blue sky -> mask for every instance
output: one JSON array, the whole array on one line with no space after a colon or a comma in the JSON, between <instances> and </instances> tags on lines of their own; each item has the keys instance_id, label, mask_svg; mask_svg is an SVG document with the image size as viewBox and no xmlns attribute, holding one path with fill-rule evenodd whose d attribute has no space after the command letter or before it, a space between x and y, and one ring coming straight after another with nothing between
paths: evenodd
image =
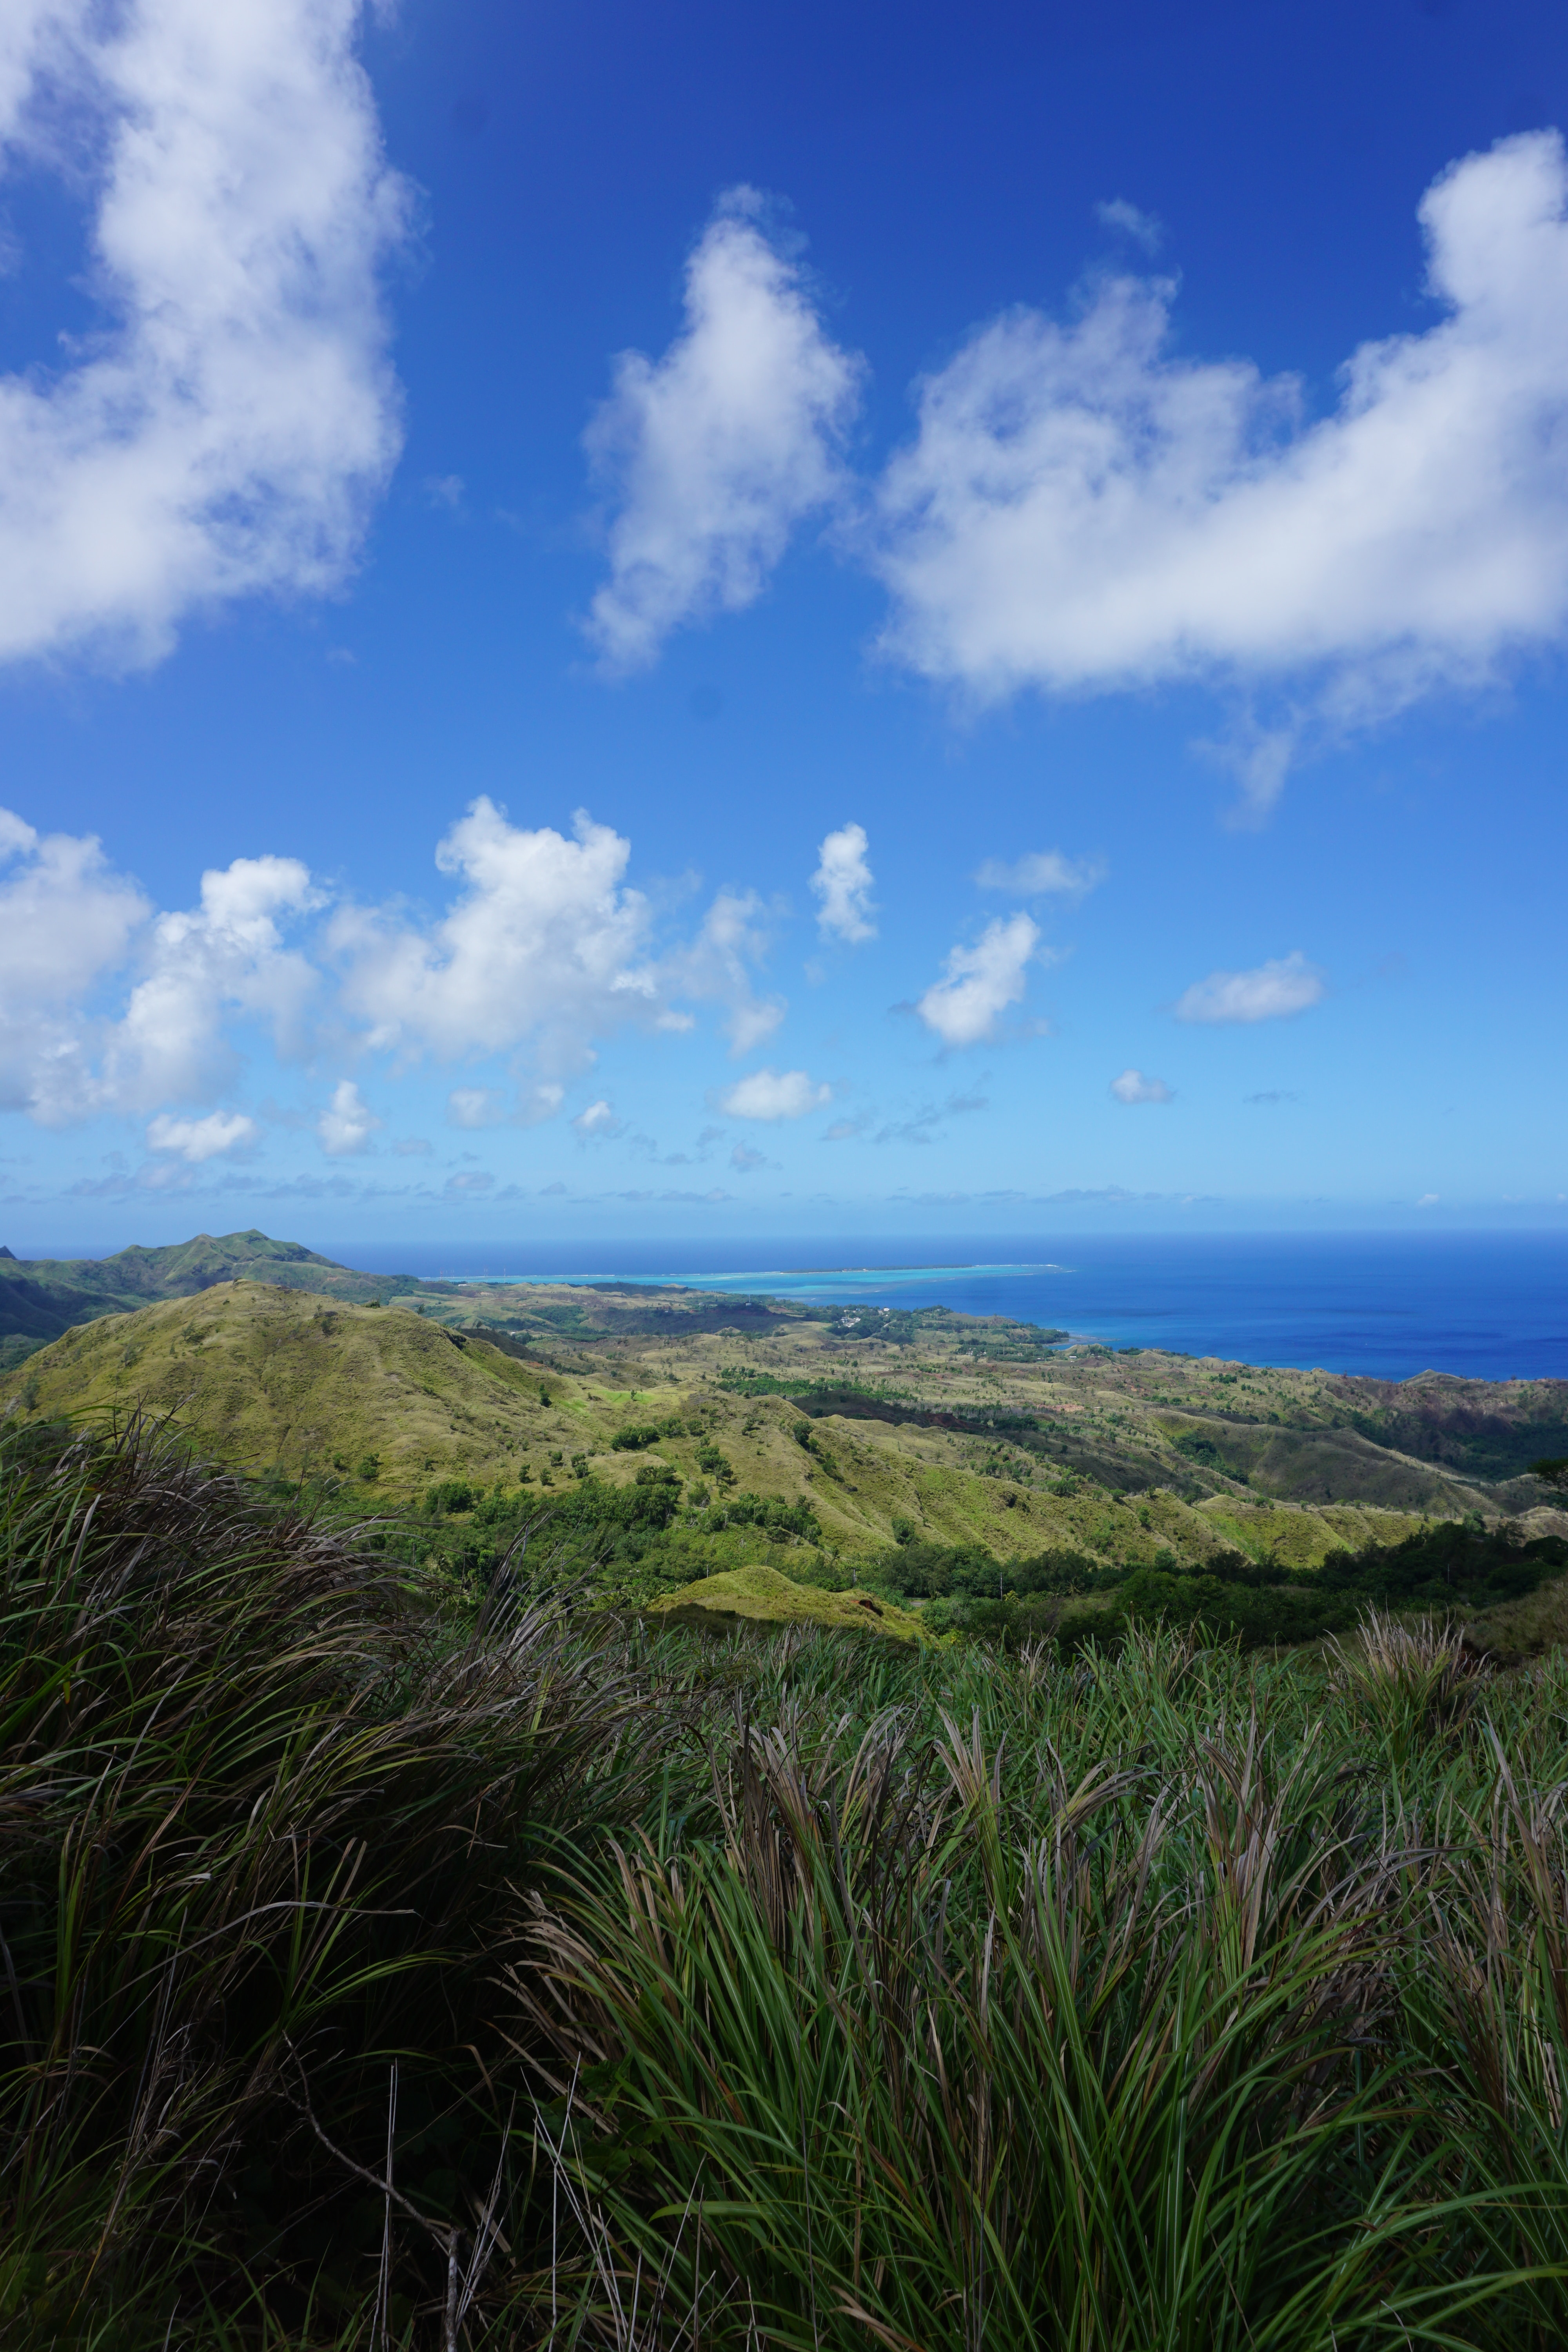
<instances>
[{"instance_id":1,"label":"blue sky","mask_svg":"<svg viewBox=\"0 0 1568 2352\"><path fill-rule=\"evenodd\" d=\"M0 1175L11 1245L103 1248L253 1223L308 1240L1023 1232L1170 1224L1562 1223L1568 1181L1563 1108L1564 636L1568 621L1568 23L1527 0L830 8L272 0L18 0L0 29Z\"/></svg>"}]
</instances>

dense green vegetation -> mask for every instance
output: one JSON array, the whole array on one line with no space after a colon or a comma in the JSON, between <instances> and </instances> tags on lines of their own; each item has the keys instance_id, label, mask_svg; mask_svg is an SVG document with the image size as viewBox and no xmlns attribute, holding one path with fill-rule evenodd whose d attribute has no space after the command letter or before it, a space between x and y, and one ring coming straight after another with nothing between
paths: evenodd
<instances>
[{"instance_id":1,"label":"dense green vegetation","mask_svg":"<svg viewBox=\"0 0 1568 2352\"><path fill-rule=\"evenodd\" d=\"M644 1464L630 1486L612 1486L591 1475L585 1461L546 1470L551 1486L498 1485L488 1492L462 1480L433 1483L416 1511L387 1518L375 1535L383 1548L419 1570L438 1571L477 1601L503 1575L536 1601L563 1595L599 1610L650 1600L701 1576L761 1558L782 1561L797 1580L847 1583L822 1549L822 1531L812 1506L742 1490L719 1448L702 1448L697 1459L712 1483L688 1483L662 1461ZM634 1427L621 1433L640 1447L645 1433Z\"/></svg>"},{"instance_id":2,"label":"dense green vegetation","mask_svg":"<svg viewBox=\"0 0 1568 2352\"><path fill-rule=\"evenodd\" d=\"M861 1569L862 1580L903 1598L925 1600L927 1622L1012 1645L1049 1637L1068 1651L1089 1640L1114 1647L1131 1627L1161 1623L1201 1628L1209 1638L1238 1640L1243 1646L1300 1643L1350 1629L1368 1607L1473 1614L1521 1599L1568 1570L1568 1542L1555 1536L1527 1539L1512 1526L1449 1522L1423 1528L1398 1544L1331 1553L1321 1566L1303 1574L1237 1551L1219 1551L1196 1573L1180 1570L1171 1553L1157 1554L1153 1565L1126 1570L1063 1549L1002 1561L980 1547L946 1548L909 1540Z\"/></svg>"},{"instance_id":3,"label":"dense green vegetation","mask_svg":"<svg viewBox=\"0 0 1568 2352\"><path fill-rule=\"evenodd\" d=\"M573 1480L555 1519L514 1521L506 1498L430 1494L422 1517L356 1535L188 1463L135 1426L107 1441L24 1430L0 1457L0 2333L18 2347L509 2345L1060 2347L1062 2352L1358 2352L1429 2343L1544 2352L1568 2333L1568 1666L1499 1675L1434 1622L1368 1612L1341 1644L1285 1657L1140 1621L1129 1605L1110 1643L925 1649L816 1633L731 1642L667 1633L573 1603L573 1545L670 1529L668 1478L607 1493ZM1488 1589L1543 1567L1540 1552L1459 1528L1361 1561L1389 1600ZM913 1570L975 1605L990 1559L900 1547ZM1036 1601L1069 1599L1083 1564L1059 1554L1031 1564ZM445 1549L449 1538L499 1542L483 1570Z\"/></svg>"}]
</instances>

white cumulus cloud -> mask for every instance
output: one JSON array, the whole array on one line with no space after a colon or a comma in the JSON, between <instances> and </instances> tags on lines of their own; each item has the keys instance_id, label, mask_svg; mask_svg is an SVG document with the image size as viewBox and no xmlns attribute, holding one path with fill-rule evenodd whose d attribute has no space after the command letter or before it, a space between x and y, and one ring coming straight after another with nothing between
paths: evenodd
<instances>
[{"instance_id":1,"label":"white cumulus cloud","mask_svg":"<svg viewBox=\"0 0 1568 2352\"><path fill-rule=\"evenodd\" d=\"M1020 897L1057 896L1078 898L1096 887L1105 877L1106 869L1101 860L1072 860L1055 850L1027 854L1012 863L994 858L984 860L973 879L982 887Z\"/></svg>"},{"instance_id":2,"label":"white cumulus cloud","mask_svg":"<svg viewBox=\"0 0 1568 2352\"><path fill-rule=\"evenodd\" d=\"M1031 918L1020 912L1009 918L993 919L973 946L956 946L945 959L944 977L931 985L917 1002L915 1009L922 1021L949 1046L966 1046L992 1037L1000 1013L1025 996L1026 966L1039 950L1041 934Z\"/></svg>"},{"instance_id":3,"label":"white cumulus cloud","mask_svg":"<svg viewBox=\"0 0 1568 2352\"><path fill-rule=\"evenodd\" d=\"M617 1118L608 1099L601 1098L589 1105L571 1123L574 1131L583 1141L611 1139L624 1131L624 1122Z\"/></svg>"},{"instance_id":4,"label":"white cumulus cloud","mask_svg":"<svg viewBox=\"0 0 1568 2352\"><path fill-rule=\"evenodd\" d=\"M758 596L798 522L841 494L839 446L857 403L859 367L826 336L798 268L758 226L756 197L742 188L727 197L692 255L687 270L685 329L658 362L630 352L617 362L614 391L591 426L586 446L616 509L607 537L611 576L593 599L588 631L609 667L627 671L652 661L666 635L684 622L744 607Z\"/></svg>"},{"instance_id":5,"label":"white cumulus cloud","mask_svg":"<svg viewBox=\"0 0 1568 2352\"><path fill-rule=\"evenodd\" d=\"M765 1067L741 1079L722 1095L717 1107L730 1116L767 1122L800 1118L824 1106L831 1100L832 1088L826 1084L814 1084L804 1069L778 1073Z\"/></svg>"},{"instance_id":6,"label":"white cumulus cloud","mask_svg":"<svg viewBox=\"0 0 1568 2352\"><path fill-rule=\"evenodd\" d=\"M648 913L642 895L622 887L631 845L579 812L571 841L550 827L519 828L482 795L437 846L437 866L460 882L451 910L431 926L415 924L400 910L342 909L331 926L331 944L343 963L342 1002L349 1014L365 1023L370 1045L452 1058L528 1050L546 1070L571 1072L591 1058L593 1039L632 1020L655 1018L658 1010L658 982L643 957Z\"/></svg>"},{"instance_id":7,"label":"white cumulus cloud","mask_svg":"<svg viewBox=\"0 0 1568 2352\"><path fill-rule=\"evenodd\" d=\"M330 1105L321 1115L317 1122L317 1133L323 1150L331 1157L352 1156L368 1150L373 1134L384 1123L365 1106L356 1083L345 1078L337 1084Z\"/></svg>"},{"instance_id":8,"label":"white cumulus cloud","mask_svg":"<svg viewBox=\"0 0 1568 2352\"><path fill-rule=\"evenodd\" d=\"M103 1111L150 1112L167 1104L209 1100L237 1071L241 1060L226 1032L235 1019L260 1021L285 1053L300 1045L317 977L307 958L285 945L280 924L317 903L305 866L276 856L242 859L203 875L198 907L155 916L136 885L111 870L96 838L38 835L18 818L0 810L0 1107L26 1109L45 1124L59 1125ZM116 1014L102 999L138 972Z\"/></svg>"},{"instance_id":9,"label":"white cumulus cloud","mask_svg":"<svg viewBox=\"0 0 1568 2352\"><path fill-rule=\"evenodd\" d=\"M1308 422L1295 379L1266 381L1250 362L1186 361L1168 347L1172 282L1103 281L1071 324L1016 310L981 330L921 388L918 434L883 477L876 562L896 602L885 645L919 671L994 698L1028 686L1063 693L1199 677L1234 685L1314 675L1319 712L1335 724L1389 710L1431 688L1485 677L1507 654L1562 639L1568 609L1568 160L1556 132L1511 137L1445 172L1421 201L1429 292L1444 314L1423 331L1362 345L1345 363L1337 407Z\"/></svg>"},{"instance_id":10,"label":"white cumulus cloud","mask_svg":"<svg viewBox=\"0 0 1568 2352\"><path fill-rule=\"evenodd\" d=\"M868 860L868 839L864 828L855 822L828 834L820 845L818 864L809 884L819 902L817 922L822 932L857 945L877 937L870 895L874 880Z\"/></svg>"},{"instance_id":11,"label":"white cumulus cloud","mask_svg":"<svg viewBox=\"0 0 1568 2352\"><path fill-rule=\"evenodd\" d=\"M76 1115L93 1087L82 1013L84 1003L101 981L122 965L134 936L152 911L136 885L110 870L97 838L57 835L43 836L8 810L0 812L0 1108L26 1110L49 1124Z\"/></svg>"},{"instance_id":12,"label":"white cumulus cloud","mask_svg":"<svg viewBox=\"0 0 1568 2352\"><path fill-rule=\"evenodd\" d=\"M284 945L281 925L318 903L307 866L294 858L266 856L234 860L227 868L205 872L197 908L159 916L153 925L146 956L150 968L131 992L123 1016L110 1029L105 1043L102 1084L91 1107L151 1108L155 1102L206 1099L236 1074L239 1058L226 1032L234 1014L263 1021L282 1050L298 1048L318 975L305 955Z\"/></svg>"},{"instance_id":13,"label":"white cumulus cloud","mask_svg":"<svg viewBox=\"0 0 1568 2352\"><path fill-rule=\"evenodd\" d=\"M1174 1098L1173 1089L1162 1079L1130 1066L1110 1083L1110 1091L1116 1099L1125 1105L1169 1104Z\"/></svg>"},{"instance_id":14,"label":"white cumulus cloud","mask_svg":"<svg viewBox=\"0 0 1568 2352\"><path fill-rule=\"evenodd\" d=\"M190 1164L198 1164L252 1142L259 1132L254 1120L241 1114L216 1112L201 1118L179 1118L162 1114L153 1120L147 1131L146 1142L152 1150L176 1154Z\"/></svg>"},{"instance_id":15,"label":"white cumulus cloud","mask_svg":"<svg viewBox=\"0 0 1568 2352\"><path fill-rule=\"evenodd\" d=\"M156 912L132 880L114 871L96 839L39 835L20 817L0 809L0 1105L55 1127L100 1115L181 1117L225 1099L263 1035L279 1059L384 1055L390 1078L422 1058L492 1065L453 1088L447 1110L459 1128L548 1120L562 1110L569 1080L594 1063L599 1045L629 1024L649 1034L692 1029L695 1018L677 1000L716 1000L736 1054L762 1045L784 1016L784 1000L757 993L755 971L768 947L770 911L754 891L718 890L694 930L654 943L647 901L625 883L630 843L579 814L574 836L519 827L482 797L437 845L437 866L457 883L448 905L426 918L405 905L331 907L301 860L268 853L205 872L195 907ZM357 1154L384 1123L346 1077L309 1119L330 1157ZM607 1103L592 1101L575 1124L584 1139L621 1131Z\"/></svg>"},{"instance_id":16,"label":"white cumulus cloud","mask_svg":"<svg viewBox=\"0 0 1568 2352\"><path fill-rule=\"evenodd\" d=\"M1173 1006L1176 1019L1203 1024L1247 1024L1297 1014L1321 1003L1326 992L1325 975L1298 950L1289 955L1243 971L1216 971L1187 988Z\"/></svg>"},{"instance_id":17,"label":"white cumulus cloud","mask_svg":"<svg viewBox=\"0 0 1568 2352\"><path fill-rule=\"evenodd\" d=\"M312 593L342 580L398 451L401 426L377 270L406 229L405 190L384 163L370 86L353 54L359 0L138 0L112 8L15 0L0 30L0 132L8 163L95 173L88 282L102 322L58 367L0 377L0 660L87 646L119 663L157 659L189 610L256 591Z\"/></svg>"}]
</instances>

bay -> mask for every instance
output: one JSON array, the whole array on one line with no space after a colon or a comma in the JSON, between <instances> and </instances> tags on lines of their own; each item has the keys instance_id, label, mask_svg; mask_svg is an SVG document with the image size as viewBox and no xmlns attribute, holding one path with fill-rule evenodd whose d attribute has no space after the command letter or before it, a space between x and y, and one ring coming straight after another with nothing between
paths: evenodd
<instances>
[{"instance_id":1,"label":"bay","mask_svg":"<svg viewBox=\"0 0 1568 2352\"><path fill-rule=\"evenodd\" d=\"M466 1281L681 1283L720 1292L763 1294L820 1304L948 1307L969 1314L1003 1315L1118 1347L1159 1347L1187 1354L1403 1380L1429 1370L1478 1378L1568 1378L1568 1234L1454 1232L1418 1235L1375 1234L965 1238L884 1243L864 1236L749 1242L424 1244L416 1251L340 1245L329 1253L372 1272L403 1271Z\"/></svg>"}]
</instances>

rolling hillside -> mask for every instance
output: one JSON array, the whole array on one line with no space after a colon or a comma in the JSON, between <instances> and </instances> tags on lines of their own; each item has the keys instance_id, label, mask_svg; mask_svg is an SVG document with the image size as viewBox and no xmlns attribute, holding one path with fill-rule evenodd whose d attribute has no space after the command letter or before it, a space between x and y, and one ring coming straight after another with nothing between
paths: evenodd
<instances>
[{"instance_id":1,"label":"rolling hillside","mask_svg":"<svg viewBox=\"0 0 1568 2352\"><path fill-rule=\"evenodd\" d=\"M216 1239L204 1234L185 1243L153 1248L132 1246L100 1260L17 1260L8 1248L0 1248L0 1360L9 1366L72 1327L109 1315L127 1313L153 1301L196 1296L220 1283L244 1279L279 1283L360 1302L426 1290L411 1276L376 1277L344 1267L297 1244L279 1242L252 1228Z\"/></svg>"},{"instance_id":2,"label":"rolling hillside","mask_svg":"<svg viewBox=\"0 0 1568 2352\"><path fill-rule=\"evenodd\" d=\"M4 1390L20 1410L41 1416L142 1410L175 1420L205 1451L255 1473L279 1472L292 1478L367 1473L362 1482L409 1493L433 1474L501 1475L531 1449L559 1442L567 1418L542 1406L540 1378L483 1339L465 1339L407 1309L343 1304L321 1295L254 1281L228 1281L178 1298L79 1325L9 1376Z\"/></svg>"},{"instance_id":3,"label":"rolling hillside","mask_svg":"<svg viewBox=\"0 0 1568 2352\"><path fill-rule=\"evenodd\" d=\"M736 1303L700 1293L502 1292L372 1286L389 1304L358 1304L311 1287L346 1272L301 1252L282 1260L282 1278L203 1281L212 1263L198 1251L182 1268L172 1252L145 1278L199 1283L189 1294L79 1322L0 1381L0 1412L25 1420L142 1411L173 1418L205 1452L254 1473L329 1482L368 1508L407 1506L444 1480L481 1491L570 1489L585 1475L614 1489L656 1475L674 1478L687 1524L708 1523L746 1497L812 1511L824 1554L854 1560L903 1541L984 1549L1003 1560L1059 1549L1123 1568L1205 1563L1223 1552L1310 1570L1331 1553L1397 1539L1422 1517L1521 1518L1534 1532L1568 1528L1532 1479L1468 1480L1376 1441L1349 1423L1329 1375L1258 1372L1182 1358L1030 1349L973 1319L934 1314L894 1338L760 1301L745 1324L711 1325ZM1529 1384L1507 1401L1506 1444L1542 1444L1555 1400ZM1470 1383L1461 1408L1472 1423L1488 1415Z\"/></svg>"}]
</instances>

